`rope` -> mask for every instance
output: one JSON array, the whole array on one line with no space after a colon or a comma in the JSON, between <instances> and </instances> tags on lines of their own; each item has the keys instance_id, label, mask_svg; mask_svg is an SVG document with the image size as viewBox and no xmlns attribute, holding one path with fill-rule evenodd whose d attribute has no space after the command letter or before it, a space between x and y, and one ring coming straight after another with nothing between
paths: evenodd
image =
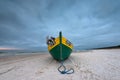
<instances>
[{"instance_id":1,"label":"rope","mask_svg":"<svg viewBox=\"0 0 120 80\"><path fill-rule=\"evenodd\" d=\"M75 69L71 68L67 70L65 66L64 67L63 62L60 63L62 64L58 67L58 71L62 74L70 74L74 73L74 70Z\"/></svg>"}]
</instances>

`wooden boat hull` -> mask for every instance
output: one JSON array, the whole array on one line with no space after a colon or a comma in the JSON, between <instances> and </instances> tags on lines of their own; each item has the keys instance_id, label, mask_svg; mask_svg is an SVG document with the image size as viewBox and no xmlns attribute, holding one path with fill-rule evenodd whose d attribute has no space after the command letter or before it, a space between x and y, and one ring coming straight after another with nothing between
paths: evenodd
<instances>
[{"instance_id":1,"label":"wooden boat hull","mask_svg":"<svg viewBox=\"0 0 120 80\"><path fill-rule=\"evenodd\" d=\"M61 61L67 59L70 55L72 51L73 50L63 44L60 44L54 47L54 48L50 50L50 52L54 59L55 59L59 61ZM59 50L61 50L60 47L61 45L62 47L62 54L61 56L61 51Z\"/></svg>"},{"instance_id":2,"label":"wooden boat hull","mask_svg":"<svg viewBox=\"0 0 120 80\"><path fill-rule=\"evenodd\" d=\"M60 31L59 36L60 37L55 38L55 44L51 46L52 45L48 45L48 50L54 59L59 60L57 61L62 61L68 58L70 55L72 51L73 47L72 43L69 41L64 37L62 37L62 33Z\"/></svg>"}]
</instances>

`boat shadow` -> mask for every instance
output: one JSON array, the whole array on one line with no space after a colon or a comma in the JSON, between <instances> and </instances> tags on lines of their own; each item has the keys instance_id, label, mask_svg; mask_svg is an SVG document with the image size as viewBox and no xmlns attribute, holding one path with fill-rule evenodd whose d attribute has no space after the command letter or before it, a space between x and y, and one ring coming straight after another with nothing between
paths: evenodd
<instances>
[{"instance_id":1,"label":"boat shadow","mask_svg":"<svg viewBox=\"0 0 120 80\"><path fill-rule=\"evenodd\" d=\"M50 67L51 66L52 68L53 65L57 67L59 67L61 64L61 62L56 60L52 57L51 56L47 56L44 61L46 64L46 65ZM81 62L77 60L80 60L79 57L71 55L72 56L70 56L65 60L63 61L64 65L69 65L73 67L77 66L74 64L77 62Z\"/></svg>"}]
</instances>

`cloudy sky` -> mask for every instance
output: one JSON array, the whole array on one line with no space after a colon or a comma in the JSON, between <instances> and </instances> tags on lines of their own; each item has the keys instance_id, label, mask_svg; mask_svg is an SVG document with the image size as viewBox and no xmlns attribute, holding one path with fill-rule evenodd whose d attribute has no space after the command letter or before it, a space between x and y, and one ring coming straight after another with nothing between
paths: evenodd
<instances>
[{"instance_id":1,"label":"cloudy sky","mask_svg":"<svg viewBox=\"0 0 120 80\"><path fill-rule=\"evenodd\" d=\"M61 32L62 30L63 35L73 43L75 47L74 49L83 49L96 48L110 46L120 45L120 0L0 0L0 50L5 49L41 49L45 48L47 49L46 41L46 37L47 35L51 35L57 37L60 30Z\"/></svg>"}]
</instances>

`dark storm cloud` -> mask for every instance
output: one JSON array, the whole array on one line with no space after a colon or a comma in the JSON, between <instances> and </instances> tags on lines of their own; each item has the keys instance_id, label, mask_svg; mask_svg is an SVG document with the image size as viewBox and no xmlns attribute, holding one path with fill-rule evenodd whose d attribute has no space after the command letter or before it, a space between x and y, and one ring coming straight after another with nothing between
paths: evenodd
<instances>
[{"instance_id":1,"label":"dark storm cloud","mask_svg":"<svg viewBox=\"0 0 120 80\"><path fill-rule=\"evenodd\" d=\"M31 47L39 43L39 42L37 43L38 40L40 40L40 37L41 39L43 34L41 33L44 26L44 24L43 27L41 26L42 24L38 24L40 23L39 19L38 19L32 15L33 14L29 10L30 6L26 6L26 8L23 3L25 2L23 1L20 2L22 3L11 1L7 0L9 1L1 1L0 7L1 5L0 18L0 24L1 22L0 29L0 43L3 47L3 45L8 46L22 47L29 47L29 46ZM29 8L27 10L27 7ZM41 30L40 32L38 31ZM25 3L27 3L26 1Z\"/></svg>"},{"instance_id":2,"label":"dark storm cloud","mask_svg":"<svg viewBox=\"0 0 120 80\"><path fill-rule=\"evenodd\" d=\"M70 0L1 0L0 3L0 46L2 47L6 46L10 47L25 48L29 48L29 49L33 48L42 47L46 47L45 40L46 36L48 35L52 35L56 37L58 36L58 31L62 31L64 36L71 40L73 42L74 46L78 46L81 48L91 48L108 46L119 45L120 43L120 26L119 22L120 18L120 5L120 1L118 0Z\"/></svg>"}]
</instances>

